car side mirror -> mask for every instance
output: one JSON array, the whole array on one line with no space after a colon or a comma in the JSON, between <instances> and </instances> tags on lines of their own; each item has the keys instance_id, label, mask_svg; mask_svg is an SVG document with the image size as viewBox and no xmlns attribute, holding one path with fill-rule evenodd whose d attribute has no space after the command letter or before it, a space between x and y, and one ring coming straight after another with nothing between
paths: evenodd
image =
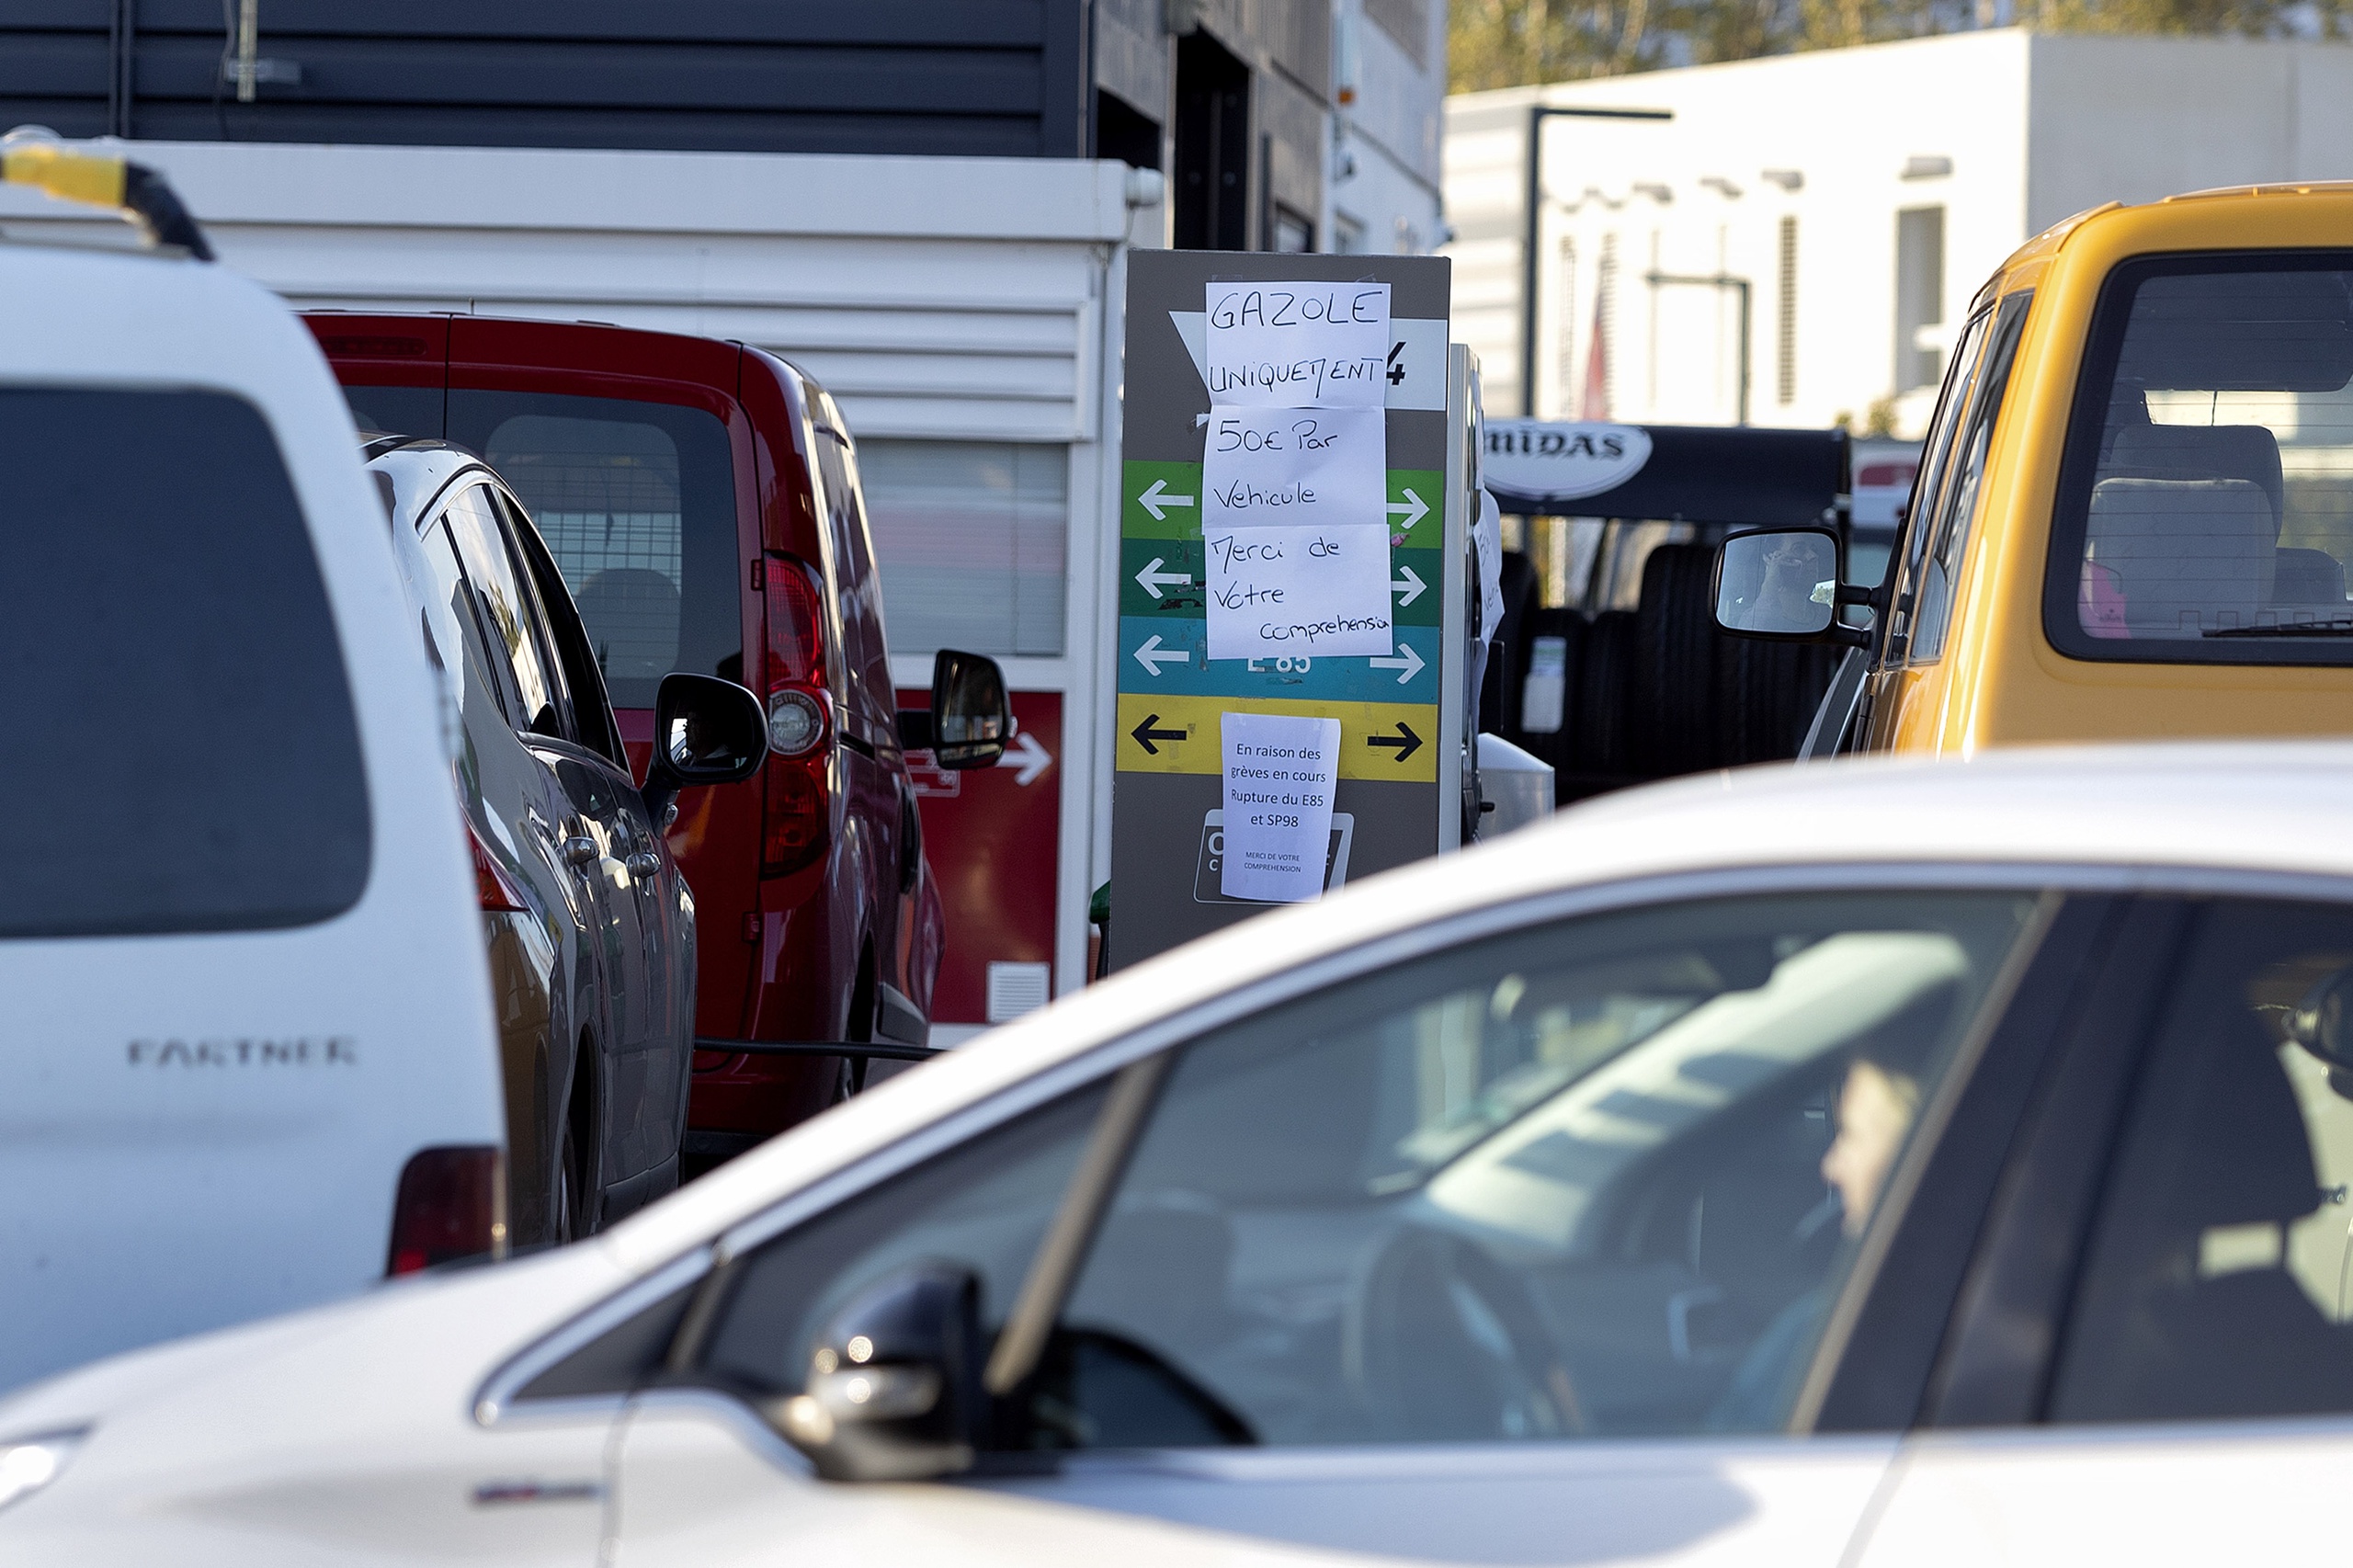
<instances>
[{"instance_id":1,"label":"car side mirror","mask_svg":"<svg viewBox=\"0 0 2353 1568\"><path fill-rule=\"evenodd\" d=\"M1870 604L1870 590L1844 584L1840 545L1835 529L1810 527L1756 530L1729 537L1719 549L1714 577L1714 618L1720 629L1735 635L1771 640L1840 642L1860 645L1869 641L1861 630L1839 624L1837 612L1844 604Z\"/></svg>"},{"instance_id":2,"label":"car side mirror","mask_svg":"<svg viewBox=\"0 0 2353 1568\"><path fill-rule=\"evenodd\" d=\"M2345 968L2321 978L2288 1016L2288 1034L2304 1051L2327 1065L2331 1087L2343 1096L2353 1099L2353 968Z\"/></svg>"},{"instance_id":3,"label":"car side mirror","mask_svg":"<svg viewBox=\"0 0 2353 1568\"><path fill-rule=\"evenodd\" d=\"M978 1319L979 1281L970 1270L933 1262L910 1265L860 1291L829 1321L812 1354L803 1393L780 1401L769 1414L779 1432L811 1460L821 1477L840 1482L911 1481L958 1473L972 1468L984 1402L979 1375L984 1353Z\"/></svg>"},{"instance_id":4,"label":"car side mirror","mask_svg":"<svg viewBox=\"0 0 2353 1568\"><path fill-rule=\"evenodd\" d=\"M666 809L681 788L737 782L751 777L767 758L768 745L766 718L756 696L740 685L711 676L676 672L664 676L656 693L654 743L642 798L657 832Z\"/></svg>"},{"instance_id":5,"label":"car side mirror","mask_svg":"<svg viewBox=\"0 0 2353 1568\"><path fill-rule=\"evenodd\" d=\"M936 653L929 725L929 743L939 768L960 770L994 766L1016 733L1003 675L995 661L984 655L943 649Z\"/></svg>"}]
</instances>

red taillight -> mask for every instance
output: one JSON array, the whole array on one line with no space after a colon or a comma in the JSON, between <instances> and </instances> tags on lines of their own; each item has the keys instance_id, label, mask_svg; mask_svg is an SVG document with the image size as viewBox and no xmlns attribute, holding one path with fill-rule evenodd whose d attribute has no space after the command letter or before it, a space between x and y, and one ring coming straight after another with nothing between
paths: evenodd
<instances>
[{"instance_id":1,"label":"red taillight","mask_svg":"<svg viewBox=\"0 0 2353 1568\"><path fill-rule=\"evenodd\" d=\"M488 852L470 822L468 830L480 906L484 912L528 912L529 907L518 887Z\"/></svg>"},{"instance_id":2,"label":"red taillight","mask_svg":"<svg viewBox=\"0 0 2353 1568\"><path fill-rule=\"evenodd\" d=\"M831 834L828 778L831 730L824 606L818 581L803 562L789 555L771 553L762 561L762 582L766 612L766 687L772 741L783 739L765 766L761 874L783 876L813 864L824 855Z\"/></svg>"},{"instance_id":3,"label":"red taillight","mask_svg":"<svg viewBox=\"0 0 2353 1568\"><path fill-rule=\"evenodd\" d=\"M770 692L789 685L825 686L824 614L821 590L806 565L792 556L773 553L764 559L762 574L767 622L767 684Z\"/></svg>"},{"instance_id":4,"label":"red taillight","mask_svg":"<svg viewBox=\"0 0 2353 1568\"><path fill-rule=\"evenodd\" d=\"M824 853L829 835L828 795L820 764L773 756L766 766L763 831L762 874L768 876L785 875L812 864Z\"/></svg>"},{"instance_id":5,"label":"red taillight","mask_svg":"<svg viewBox=\"0 0 2353 1568\"><path fill-rule=\"evenodd\" d=\"M398 1181L387 1273L396 1277L457 1259L505 1254L506 1237L503 1151L494 1145L428 1148L411 1157Z\"/></svg>"}]
</instances>

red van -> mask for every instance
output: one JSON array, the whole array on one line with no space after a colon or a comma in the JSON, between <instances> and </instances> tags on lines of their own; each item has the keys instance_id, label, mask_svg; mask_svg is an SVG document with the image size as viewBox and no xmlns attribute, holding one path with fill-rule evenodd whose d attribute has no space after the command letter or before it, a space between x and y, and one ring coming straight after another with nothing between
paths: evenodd
<instances>
[{"instance_id":1,"label":"red van","mask_svg":"<svg viewBox=\"0 0 2353 1568\"><path fill-rule=\"evenodd\" d=\"M571 589L593 641L634 768L644 773L658 682L676 669L751 685L767 706L772 753L755 781L683 792L666 835L699 905L698 1041L800 1046L793 1051L698 1051L685 1146L691 1170L727 1157L830 1105L862 1081L864 1060L809 1050L837 1042L923 1045L944 929L939 898L926 863L888 664L880 583L862 499L855 444L831 396L790 363L742 344L574 323L319 312L307 316L363 428L446 439L483 456L529 509Z\"/></svg>"}]
</instances>

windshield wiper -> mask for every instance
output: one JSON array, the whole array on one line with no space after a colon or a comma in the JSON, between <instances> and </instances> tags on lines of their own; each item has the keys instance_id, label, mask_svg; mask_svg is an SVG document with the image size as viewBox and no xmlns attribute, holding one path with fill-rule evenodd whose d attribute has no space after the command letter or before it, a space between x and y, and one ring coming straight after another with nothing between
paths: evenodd
<instances>
[{"instance_id":1,"label":"windshield wiper","mask_svg":"<svg viewBox=\"0 0 2353 1568\"><path fill-rule=\"evenodd\" d=\"M2309 636L2353 636L2353 615L2268 626L2234 627L2203 630L2200 635L2207 638L2280 637Z\"/></svg>"}]
</instances>

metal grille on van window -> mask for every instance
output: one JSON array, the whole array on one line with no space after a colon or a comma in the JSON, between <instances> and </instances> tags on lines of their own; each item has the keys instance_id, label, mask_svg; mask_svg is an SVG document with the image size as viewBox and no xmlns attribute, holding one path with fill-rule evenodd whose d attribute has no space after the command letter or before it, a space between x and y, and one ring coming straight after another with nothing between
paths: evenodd
<instances>
[{"instance_id":1,"label":"metal grille on van window","mask_svg":"<svg viewBox=\"0 0 2353 1568\"><path fill-rule=\"evenodd\" d=\"M668 433L651 426L604 421L597 428L601 450L583 451L576 431L563 432L570 439L535 441L533 426L555 423L530 415L503 423L492 439L490 460L524 499L575 598L608 680L656 680L678 665L684 574L679 469L676 447Z\"/></svg>"}]
</instances>

